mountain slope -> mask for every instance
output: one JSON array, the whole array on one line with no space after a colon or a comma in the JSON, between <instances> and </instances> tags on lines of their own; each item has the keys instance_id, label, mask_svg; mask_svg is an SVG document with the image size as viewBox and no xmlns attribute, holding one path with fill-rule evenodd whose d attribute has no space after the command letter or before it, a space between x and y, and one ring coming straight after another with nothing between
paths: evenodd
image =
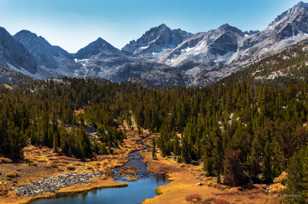
<instances>
[{"instance_id":1,"label":"mountain slope","mask_svg":"<svg viewBox=\"0 0 308 204\"><path fill-rule=\"evenodd\" d=\"M276 35L275 36L276 38L280 40L295 36L301 33L308 33L308 4L303 2L300 2L292 8L285 12L279 16L271 23L267 29L269 31L274 31Z\"/></svg>"},{"instance_id":2,"label":"mountain slope","mask_svg":"<svg viewBox=\"0 0 308 204\"><path fill-rule=\"evenodd\" d=\"M120 69L127 64L134 62L135 58L130 57L120 50L116 48L106 41L101 38L99 38L88 45L80 50L74 55L76 63L80 65L80 69L76 70L74 73L74 77L82 77L101 78L110 80L115 81L121 81L119 78L115 76Z\"/></svg>"},{"instance_id":3,"label":"mountain slope","mask_svg":"<svg viewBox=\"0 0 308 204\"><path fill-rule=\"evenodd\" d=\"M23 84L27 82L32 81L31 77L28 77L24 75L17 71L11 69L5 66L0 66L0 84Z\"/></svg>"},{"instance_id":4,"label":"mountain slope","mask_svg":"<svg viewBox=\"0 0 308 204\"><path fill-rule=\"evenodd\" d=\"M308 81L308 40L305 40L293 46L280 53L270 57L266 58L255 64L251 66L247 69L248 75L245 77L249 77L255 80L261 81L290 80L301 80Z\"/></svg>"},{"instance_id":5,"label":"mountain slope","mask_svg":"<svg viewBox=\"0 0 308 204\"><path fill-rule=\"evenodd\" d=\"M226 24L221 26L217 29L208 32L202 33L198 33L187 39L179 45L167 55L165 57L164 61L168 64L172 66L177 66L187 62L191 61L204 64L219 63L223 62L228 58L226 57L231 55L238 50L240 40L244 37L244 33L240 30L232 26Z\"/></svg>"},{"instance_id":6,"label":"mountain slope","mask_svg":"<svg viewBox=\"0 0 308 204\"><path fill-rule=\"evenodd\" d=\"M25 47L14 39L4 28L0 27L0 64L6 67L10 67L13 69L17 69L17 71L26 71L30 73L35 73L37 69L37 65L34 58L32 56Z\"/></svg>"},{"instance_id":7,"label":"mountain slope","mask_svg":"<svg viewBox=\"0 0 308 204\"><path fill-rule=\"evenodd\" d=\"M17 33L14 37L17 41L24 45L32 55L35 59L40 69L38 74L44 75L50 73L50 74L69 75L73 72L73 70L78 68L78 65L74 61L71 55L63 49L57 46L51 45L46 39L31 32L26 30L24 30Z\"/></svg>"}]
</instances>

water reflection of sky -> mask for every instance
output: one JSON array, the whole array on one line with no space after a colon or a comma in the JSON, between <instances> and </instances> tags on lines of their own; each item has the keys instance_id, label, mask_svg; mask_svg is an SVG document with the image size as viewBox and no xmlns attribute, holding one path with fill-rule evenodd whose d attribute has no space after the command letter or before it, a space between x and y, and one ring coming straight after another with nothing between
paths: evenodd
<instances>
[{"instance_id":1,"label":"water reflection of sky","mask_svg":"<svg viewBox=\"0 0 308 204\"><path fill-rule=\"evenodd\" d=\"M165 180L155 176L148 176L150 177L145 177L133 182L129 183L128 187L123 188L105 189L97 190L85 193L70 197L67 197L50 200L45 200L34 202L34 204L67 204L71 203L78 204L137 204L142 203L145 199L150 198L155 196L155 189L160 185L164 184Z\"/></svg>"},{"instance_id":2,"label":"water reflection of sky","mask_svg":"<svg viewBox=\"0 0 308 204\"><path fill-rule=\"evenodd\" d=\"M139 179L136 181L128 182L128 187L121 188L103 189L88 192L68 197L58 198L59 199L43 200L34 202L34 204L68 204L72 203L77 204L137 204L142 203L145 199L150 198L155 196L155 189L159 186L165 184L166 180L163 176L159 176L152 174L148 173L146 164L144 163L142 158L138 152L135 152L129 155L129 159L125 166L126 167L133 167L137 169ZM127 179L120 176L119 169L115 169L113 172L115 176L116 180L123 181L127 181Z\"/></svg>"}]
</instances>

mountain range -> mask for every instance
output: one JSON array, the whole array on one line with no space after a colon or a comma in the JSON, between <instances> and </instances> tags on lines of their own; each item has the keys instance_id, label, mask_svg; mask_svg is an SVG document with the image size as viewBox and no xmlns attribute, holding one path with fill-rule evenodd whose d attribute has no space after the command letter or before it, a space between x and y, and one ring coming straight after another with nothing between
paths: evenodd
<instances>
[{"instance_id":1,"label":"mountain range","mask_svg":"<svg viewBox=\"0 0 308 204\"><path fill-rule=\"evenodd\" d=\"M308 3L300 2L280 15L262 31L243 31L227 23L213 30L193 34L179 29L171 29L165 24L152 28L138 39L130 42L120 50L103 39L99 38L74 54L69 53L60 47L51 45L46 39L30 31L24 30L14 35L9 34L4 28L0 27L0 72L2 68L19 73L35 79L44 79L61 77L100 78L122 83L127 81L141 83L152 86L204 86L220 80L250 65L258 62L265 58L279 53L299 43L308 38ZM11 78L7 73L3 78Z\"/></svg>"}]
</instances>

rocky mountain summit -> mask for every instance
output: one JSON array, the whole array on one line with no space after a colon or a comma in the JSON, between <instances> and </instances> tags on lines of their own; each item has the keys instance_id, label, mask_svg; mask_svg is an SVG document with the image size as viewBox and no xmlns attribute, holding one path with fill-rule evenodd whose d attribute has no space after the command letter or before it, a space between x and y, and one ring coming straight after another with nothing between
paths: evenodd
<instances>
[{"instance_id":1,"label":"rocky mountain summit","mask_svg":"<svg viewBox=\"0 0 308 204\"><path fill-rule=\"evenodd\" d=\"M300 2L292 8L280 15L271 23L267 29L268 32L273 32L274 36L277 40L281 40L301 34L308 33L308 3Z\"/></svg>"},{"instance_id":2,"label":"rocky mountain summit","mask_svg":"<svg viewBox=\"0 0 308 204\"><path fill-rule=\"evenodd\" d=\"M100 55L100 57L105 57L117 55L121 55L122 54L120 50L116 48L100 37L97 40L91 43L87 46L79 50L74 56L78 59L87 59L97 55Z\"/></svg>"},{"instance_id":3,"label":"rocky mountain summit","mask_svg":"<svg viewBox=\"0 0 308 204\"><path fill-rule=\"evenodd\" d=\"M173 49L184 40L192 35L192 34L189 33L180 29L172 29L167 26L168 25L163 24L162 25L152 28L148 31L140 38L137 40L132 41L128 44L122 48L122 50L133 55L146 57L146 56L150 57L154 57L169 49Z\"/></svg>"}]
</instances>

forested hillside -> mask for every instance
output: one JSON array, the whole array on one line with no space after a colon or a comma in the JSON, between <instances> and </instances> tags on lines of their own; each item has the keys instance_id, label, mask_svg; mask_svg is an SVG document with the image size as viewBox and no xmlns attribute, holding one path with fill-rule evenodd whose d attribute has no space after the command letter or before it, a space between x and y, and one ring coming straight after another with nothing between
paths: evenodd
<instances>
[{"instance_id":1,"label":"forested hillside","mask_svg":"<svg viewBox=\"0 0 308 204\"><path fill-rule=\"evenodd\" d=\"M119 86L110 84L106 82L75 80L59 80L61 81L35 82L27 87L17 88L12 90L6 86L1 89L0 106L0 133L1 139L0 152L15 160L22 159L21 149L27 144L42 145L54 148L55 151L61 151L68 155L73 155L80 158L88 158L92 156L96 153L110 153L121 141L123 137L117 130L117 116L121 115L119 106L112 103L118 93L125 90L120 90ZM94 129L101 133L98 139L90 141L88 129ZM84 112L82 108L86 108L86 113L81 116L77 113Z\"/></svg>"},{"instance_id":2,"label":"forested hillside","mask_svg":"<svg viewBox=\"0 0 308 204\"><path fill-rule=\"evenodd\" d=\"M155 132L160 132L160 136L156 141L163 156L172 156L180 162L193 163L202 163L205 171L209 176L216 176L218 181L232 186L245 185L252 183L271 183L279 174L289 168L290 192L304 192L307 179L308 108L308 82L304 80L280 83L265 83L235 75L221 83L207 88L200 89L196 88L188 89L179 88L159 89L145 88L130 84L113 84L105 81L68 79L39 82L33 82L25 87L10 89L6 86L1 89L0 106L0 153L16 160L22 159L22 148L29 144L47 146L57 151L83 159L92 157L97 154L109 154L120 144L124 137L117 127L125 120L129 121L134 116L140 128L145 128ZM97 137L90 136L91 128L98 132Z\"/></svg>"},{"instance_id":3,"label":"forested hillside","mask_svg":"<svg viewBox=\"0 0 308 204\"><path fill-rule=\"evenodd\" d=\"M307 80L308 74L307 68L308 66L308 41L306 40L298 44L287 49L280 53L264 59L252 65L243 73L237 73L243 75L245 78L249 77L256 80L265 82L276 81L274 82L281 81L292 81L303 80L303 81Z\"/></svg>"}]
</instances>

